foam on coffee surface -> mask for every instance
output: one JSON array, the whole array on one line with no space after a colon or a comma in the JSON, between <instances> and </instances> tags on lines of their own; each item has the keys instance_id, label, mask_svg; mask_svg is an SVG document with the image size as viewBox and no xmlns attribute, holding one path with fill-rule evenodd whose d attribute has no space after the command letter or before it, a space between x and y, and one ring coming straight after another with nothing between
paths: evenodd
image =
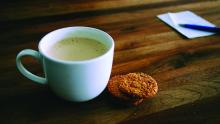
<instances>
[{"instance_id":1,"label":"foam on coffee surface","mask_svg":"<svg viewBox=\"0 0 220 124\"><path fill-rule=\"evenodd\" d=\"M73 38L67 38L57 42L48 50L48 53L49 55L58 59L71 61L75 61L88 60L99 56L104 54L107 50L107 47L102 43L96 40L87 38L75 37Z\"/></svg>"}]
</instances>

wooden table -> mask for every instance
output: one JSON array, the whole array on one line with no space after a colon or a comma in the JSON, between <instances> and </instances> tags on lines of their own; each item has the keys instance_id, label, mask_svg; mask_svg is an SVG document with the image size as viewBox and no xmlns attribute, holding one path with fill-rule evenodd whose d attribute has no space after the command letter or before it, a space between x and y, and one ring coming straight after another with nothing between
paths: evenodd
<instances>
[{"instance_id":1,"label":"wooden table","mask_svg":"<svg viewBox=\"0 0 220 124\"><path fill-rule=\"evenodd\" d=\"M16 0L1 1L0 18L1 34L0 39L1 43L0 52L1 57L0 66L0 123L3 124L93 124L109 124L120 123L124 124L143 123L143 124L150 123L158 124L163 123L204 123L211 124L213 123L220 124L220 35L198 38L189 40L185 38L156 18L156 15L163 13L190 10L220 27L220 0L104 0L76 0L72 1L50 0L39 0L35 1L27 0L14 1ZM135 107L127 107L122 105L118 105L109 95L107 91L103 92L99 97L91 101L83 103L74 103L65 101L57 97L51 92L47 86L40 86L35 84L21 75L18 71L15 64L15 58L18 52L24 49L29 48L37 50L37 46L40 39L49 32L59 28L70 26L80 26L78 25L94 27L101 29L107 32L114 38L116 46L115 49L113 70L111 75L124 74L131 72L144 72L150 74L158 81L159 91L157 96L147 100L139 106ZM36 60L27 57L22 60L26 67L36 74L43 75L42 67Z\"/></svg>"}]
</instances>

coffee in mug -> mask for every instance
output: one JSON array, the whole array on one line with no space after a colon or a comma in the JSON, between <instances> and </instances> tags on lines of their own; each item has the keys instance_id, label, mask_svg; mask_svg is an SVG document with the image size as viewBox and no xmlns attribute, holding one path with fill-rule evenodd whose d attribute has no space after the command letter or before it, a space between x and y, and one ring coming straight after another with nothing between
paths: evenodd
<instances>
[{"instance_id":1,"label":"coffee in mug","mask_svg":"<svg viewBox=\"0 0 220 124\"><path fill-rule=\"evenodd\" d=\"M63 60L72 61L79 61L91 59L99 56L104 54L107 50L107 48L104 44L99 41L93 39L82 37L70 37L72 38L67 38L57 42L48 50L48 54L49 54L53 57Z\"/></svg>"},{"instance_id":2,"label":"coffee in mug","mask_svg":"<svg viewBox=\"0 0 220 124\"><path fill-rule=\"evenodd\" d=\"M19 71L26 77L35 82L39 84L48 85L51 90L57 95L67 100L79 102L87 101L92 99L98 96L106 88L108 81L110 77L112 67L114 50L114 41L110 35L105 32L95 28L78 26L76 27L69 27L56 30L49 33L40 40L38 47L39 51L28 49L23 50L17 55L16 60L16 64ZM43 77L38 76L32 73L25 68L20 60L25 56L31 56L40 61L42 64L45 76Z\"/></svg>"}]
</instances>

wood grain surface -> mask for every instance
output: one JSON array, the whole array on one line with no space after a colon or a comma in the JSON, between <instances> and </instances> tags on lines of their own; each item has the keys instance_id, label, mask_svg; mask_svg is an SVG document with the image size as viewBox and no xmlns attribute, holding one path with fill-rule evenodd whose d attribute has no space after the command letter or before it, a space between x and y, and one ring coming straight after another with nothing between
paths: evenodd
<instances>
[{"instance_id":1,"label":"wood grain surface","mask_svg":"<svg viewBox=\"0 0 220 124\"><path fill-rule=\"evenodd\" d=\"M212 36L193 39L187 39L172 29L156 18L156 15L168 12L175 12L187 10L192 11L218 26L220 26L220 0L76 0L72 1L50 0L40 0L36 1L26 0L2 0L0 6L0 53L1 57L0 66L0 123L3 124L101 124L112 124L119 123L123 124L148 123L160 124L165 123L193 123L220 124L220 35L218 34ZM41 86L35 84L21 75L18 71L15 64L15 58L19 51L28 48L36 50L39 41L43 36L49 32L59 28L78 25L98 28L107 32L112 36L115 41L115 47L114 62L112 71L112 75L125 74L131 72L144 72L150 74L158 81L159 91L157 96L147 100L139 106L135 107L128 107L119 104L105 91L97 98L88 102L82 103L78 103L68 102L57 97L52 92L47 86ZM32 72L39 75L44 75L40 64L34 59L26 56L23 60L24 65Z\"/></svg>"}]
</instances>

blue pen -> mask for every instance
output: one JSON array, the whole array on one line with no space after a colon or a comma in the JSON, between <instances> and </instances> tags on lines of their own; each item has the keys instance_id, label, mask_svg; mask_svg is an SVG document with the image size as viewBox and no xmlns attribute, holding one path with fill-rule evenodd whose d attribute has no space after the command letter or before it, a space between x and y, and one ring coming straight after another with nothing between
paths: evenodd
<instances>
[{"instance_id":1,"label":"blue pen","mask_svg":"<svg viewBox=\"0 0 220 124\"><path fill-rule=\"evenodd\" d=\"M188 24L178 24L181 26L187 28L199 30L211 32L220 33L220 28L216 27L204 26L200 25Z\"/></svg>"}]
</instances>

